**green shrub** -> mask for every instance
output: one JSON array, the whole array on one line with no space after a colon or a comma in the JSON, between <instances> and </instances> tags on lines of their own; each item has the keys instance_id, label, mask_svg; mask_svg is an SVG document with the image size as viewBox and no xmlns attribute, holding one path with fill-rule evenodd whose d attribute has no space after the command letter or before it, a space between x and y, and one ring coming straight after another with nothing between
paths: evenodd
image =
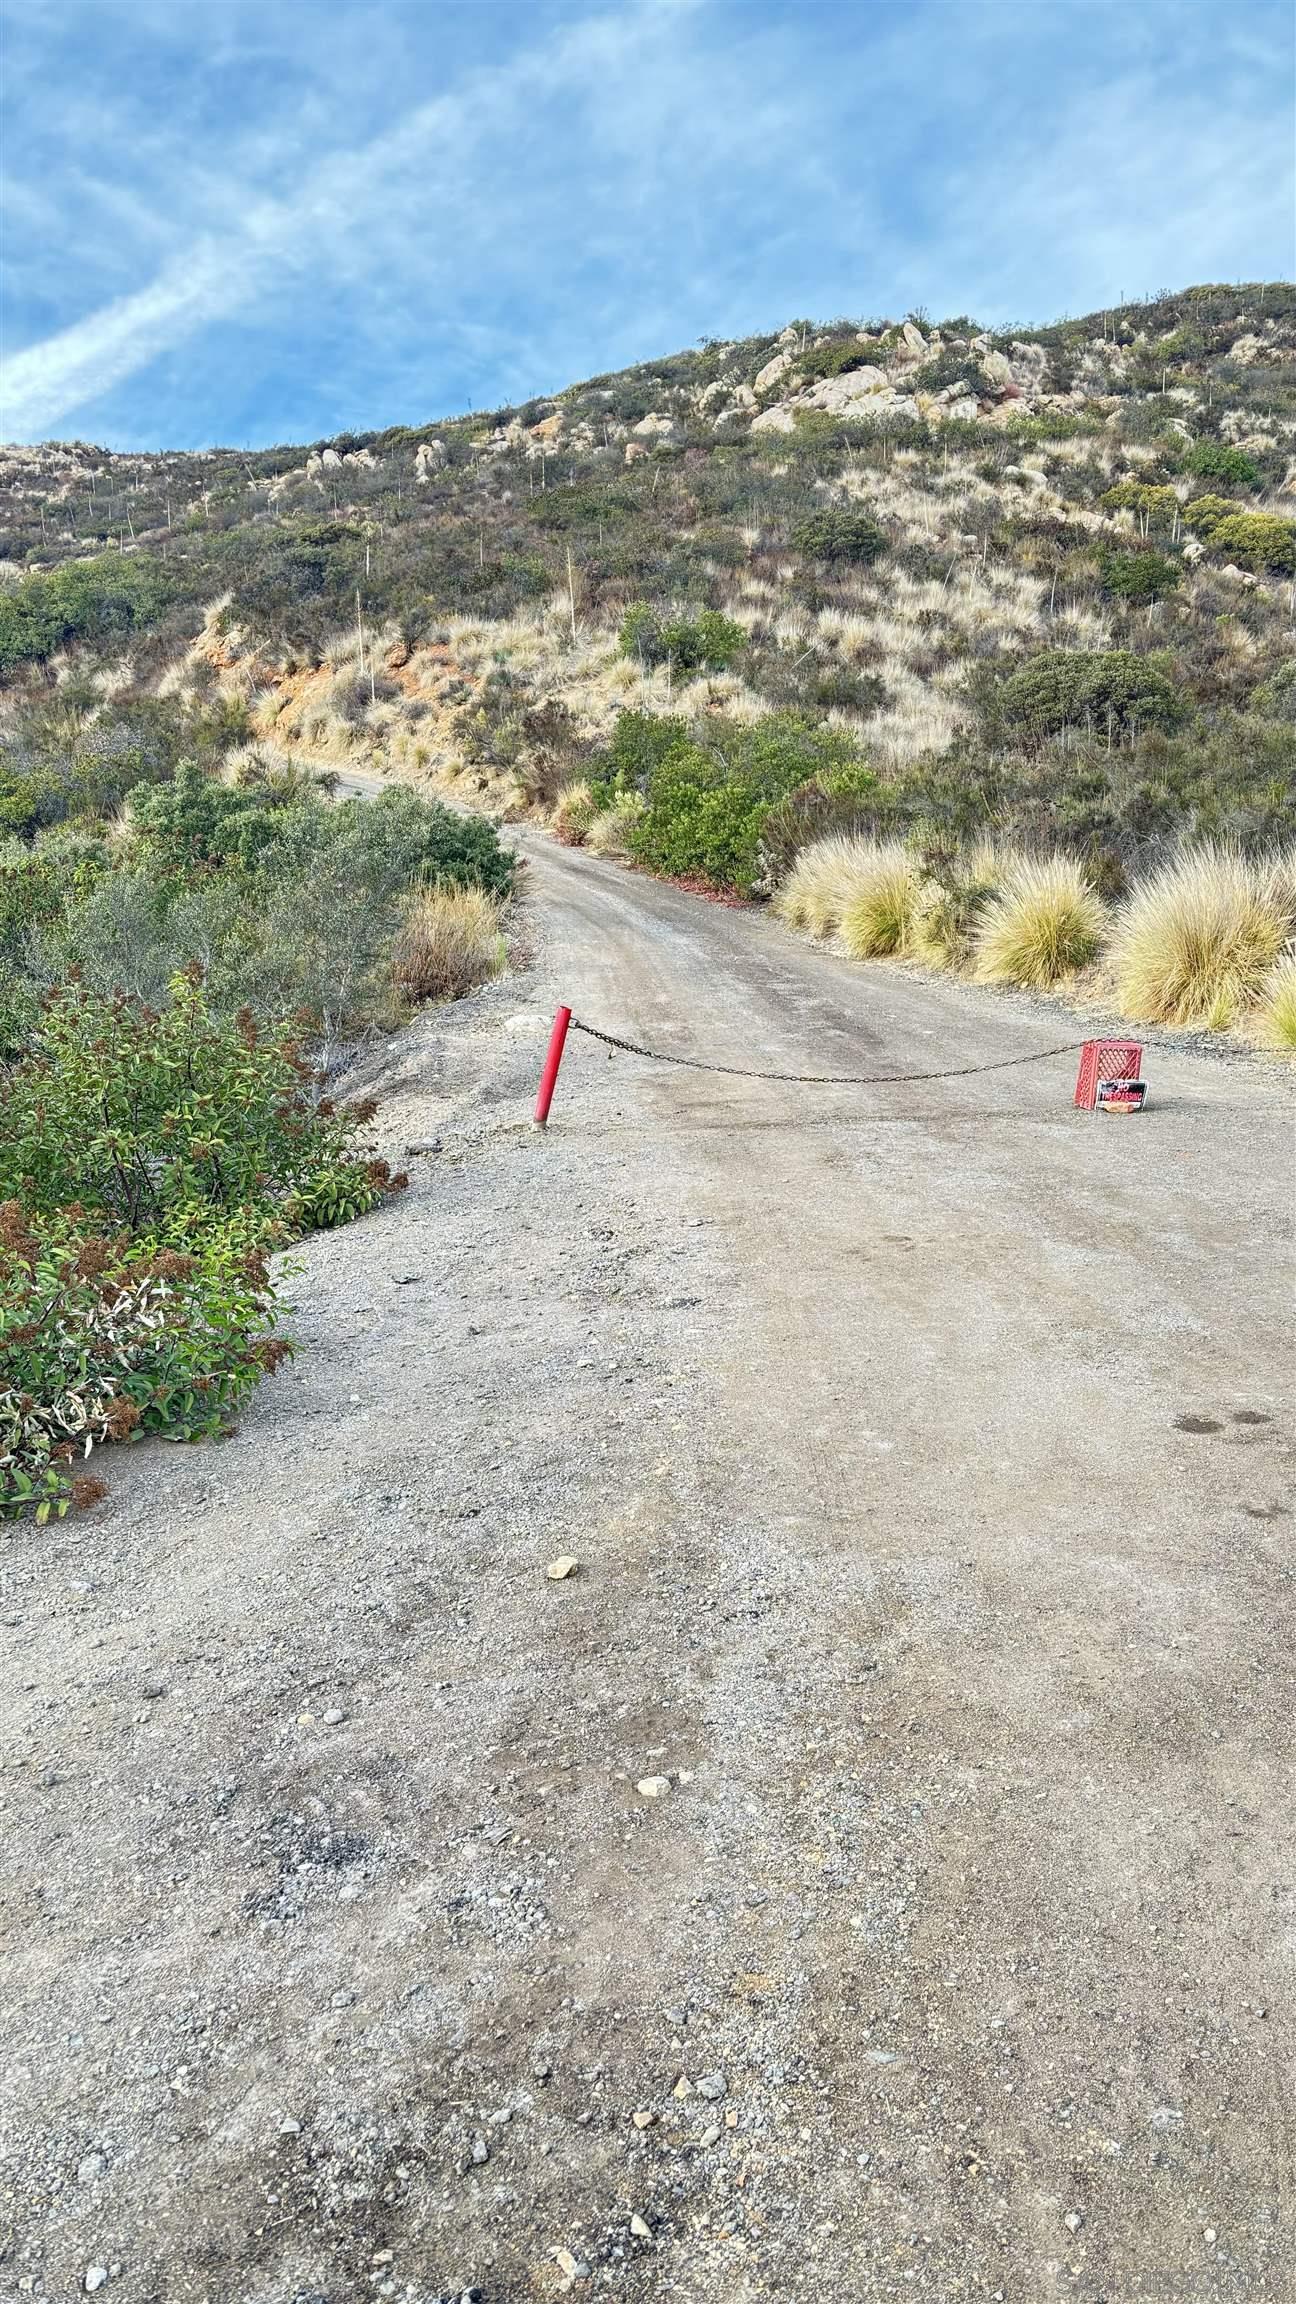
<instances>
[{"instance_id":1,"label":"green shrub","mask_svg":"<svg viewBox=\"0 0 1296 2304\"><path fill-rule=\"evenodd\" d=\"M1296 724L1296 657L1278 666L1268 681L1255 690L1252 700L1253 708L1281 722Z\"/></svg>"},{"instance_id":2,"label":"green shrub","mask_svg":"<svg viewBox=\"0 0 1296 2304\"><path fill-rule=\"evenodd\" d=\"M266 865L287 866L293 857L337 857L346 871L369 884L399 889L410 884L475 888L503 898L512 892L517 862L487 818L452 809L437 801L428 801L409 790L395 785L371 800L353 798L334 808L315 807L305 819L291 818Z\"/></svg>"},{"instance_id":3,"label":"green shrub","mask_svg":"<svg viewBox=\"0 0 1296 2304\"><path fill-rule=\"evenodd\" d=\"M1178 588L1183 580L1179 563L1151 550L1138 553L1115 552L1104 555L1101 565L1103 589L1109 597L1122 599L1131 605L1145 605L1163 598Z\"/></svg>"},{"instance_id":4,"label":"green shrub","mask_svg":"<svg viewBox=\"0 0 1296 2304\"><path fill-rule=\"evenodd\" d=\"M1218 479L1231 484L1253 487L1259 485L1260 473L1253 459L1243 451L1220 440L1204 439L1194 443L1185 460L1188 469L1198 476Z\"/></svg>"},{"instance_id":5,"label":"green shrub","mask_svg":"<svg viewBox=\"0 0 1296 2304\"><path fill-rule=\"evenodd\" d=\"M1296 525L1272 515L1260 512L1239 512L1235 510L1229 516L1217 519L1208 532L1208 540L1212 549L1227 559L1253 571L1288 575L1296 573Z\"/></svg>"},{"instance_id":6,"label":"green shrub","mask_svg":"<svg viewBox=\"0 0 1296 2304\"><path fill-rule=\"evenodd\" d=\"M676 672L686 675L702 671L717 672L727 668L747 645L746 629L713 610L702 609L694 616L664 617L648 604L631 605L623 618L619 636L621 653L651 666L669 662Z\"/></svg>"},{"instance_id":7,"label":"green shrub","mask_svg":"<svg viewBox=\"0 0 1296 2304\"><path fill-rule=\"evenodd\" d=\"M872 562L886 549L887 537L877 522L866 513L839 508L823 508L795 522L790 530L793 548L807 557L823 561Z\"/></svg>"},{"instance_id":8,"label":"green shrub","mask_svg":"<svg viewBox=\"0 0 1296 2304\"><path fill-rule=\"evenodd\" d=\"M109 1000L72 985L50 996L31 1050L6 1069L0 1103L0 1199L18 1198L30 1218L46 1219L76 1204L90 1226L139 1234L160 1245L192 1249L239 1220L264 1228L276 1221L294 1232L342 1222L378 1204L388 1179L382 1163L372 1163L356 1146L356 1121L311 1096L312 1073L289 1041L261 1038L250 1012L229 1020L212 1016L197 970L176 978L161 1013L121 998Z\"/></svg>"},{"instance_id":9,"label":"green shrub","mask_svg":"<svg viewBox=\"0 0 1296 2304\"><path fill-rule=\"evenodd\" d=\"M134 842L156 873L183 876L202 868L222 865L235 859L249 865L262 854L282 827L286 807L257 791L223 783L189 760L180 763L172 780L156 787L138 787L130 797L130 824Z\"/></svg>"},{"instance_id":10,"label":"green shrub","mask_svg":"<svg viewBox=\"0 0 1296 2304\"><path fill-rule=\"evenodd\" d=\"M1183 509L1182 520L1185 527L1209 539L1220 521L1233 516L1238 508L1231 499L1208 493L1193 500Z\"/></svg>"},{"instance_id":11,"label":"green shrub","mask_svg":"<svg viewBox=\"0 0 1296 2304\"><path fill-rule=\"evenodd\" d=\"M1110 510L1126 509L1136 511L1150 526L1171 527L1180 511L1178 496L1173 486L1144 483L1127 478L1103 493L1099 500L1103 507Z\"/></svg>"},{"instance_id":12,"label":"green shrub","mask_svg":"<svg viewBox=\"0 0 1296 2304\"><path fill-rule=\"evenodd\" d=\"M110 554L99 558L68 561L51 572L30 574L8 589L0 589L0 677L8 676L24 664L40 662L75 640L97 647L117 642L155 615L168 594L163 566L152 558Z\"/></svg>"},{"instance_id":13,"label":"green shrub","mask_svg":"<svg viewBox=\"0 0 1296 2304\"><path fill-rule=\"evenodd\" d=\"M107 868L101 849L88 842L69 855L29 848L15 842L10 849L0 848L0 1061L22 1045L33 1023L38 989L38 972L32 968L33 951L43 938L58 938L72 908L88 899Z\"/></svg>"},{"instance_id":14,"label":"green shrub","mask_svg":"<svg viewBox=\"0 0 1296 2304\"><path fill-rule=\"evenodd\" d=\"M872 348L859 343L855 335L845 340L832 339L810 347L795 356L796 378L807 384L849 372L869 362L874 356Z\"/></svg>"},{"instance_id":15,"label":"green shrub","mask_svg":"<svg viewBox=\"0 0 1296 2304\"><path fill-rule=\"evenodd\" d=\"M1007 726L1039 739L1074 726L1121 734L1147 727L1175 728L1186 716L1186 708L1167 673L1148 659L1123 650L1081 653L1054 650L1038 654L1003 682L998 694L998 709Z\"/></svg>"},{"instance_id":16,"label":"green shrub","mask_svg":"<svg viewBox=\"0 0 1296 2304\"><path fill-rule=\"evenodd\" d=\"M585 486L550 488L532 499L527 508L532 519L544 529L561 534L589 528L623 528L642 515L643 508L638 497L628 490L595 484Z\"/></svg>"},{"instance_id":17,"label":"green shrub","mask_svg":"<svg viewBox=\"0 0 1296 2304\"><path fill-rule=\"evenodd\" d=\"M33 1224L17 1199L0 1204L0 1516L29 1516L41 1523L102 1492L101 1484L75 1472L94 1446L150 1432L185 1440L221 1434L245 1396L289 1348L272 1334L275 1315L268 1274L260 1252L237 1238L209 1239L203 1256L190 1255L88 1230L68 1212Z\"/></svg>"},{"instance_id":18,"label":"green shrub","mask_svg":"<svg viewBox=\"0 0 1296 2304\"><path fill-rule=\"evenodd\" d=\"M764 805L750 789L724 781L713 757L687 742L671 753L652 776L646 812L628 832L631 855L654 871L667 876L700 878L718 887L746 891L755 877Z\"/></svg>"},{"instance_id":19,"label":"green shrub","mask_svg":"<svg viewBox=\"0 0 1296 2304\"><path fill-rule=\"evenodd\" d=\"M682 717L656 714L640 710L624 710L618 716L609 746L589 763L587 783L599 808L608 806L617 798L630 793L646 795L655 768L687 739L687 725Z\"/></svg>"},{"instance_id":20,"label":"green shrub","mask_svg":"<svg viewBox=\"0 0 1296 2304\"><path fill-rule=\"evenodd\" d=\"M998 398L997 392L971 352L951 348L925 363L918 372L916 382L924 391L935 393L957 385L964 394L979 399Z\"/></svg>"},{"instance_id":21,"label":"green shrub","mask_svg":"<svg viewBox=\"0 0 1296 2304\"><path fill-rule=\"evenodd\" d=\"M11 833L22 834L32 832L39 821L40 793L38 783L30 776L13 773L0 766L0 836Z\"/></svg>"},{"instance_id":22,"label":"green shrub","mask_svg":"<svg viewBox=\"0 0 1296 2304\"><path fill-rule=\"evenodd\" d=\"M488 820L454 811L395 785L370 801L354 797L331 808L317 792L288 783L281 787L226 785L183 762L172 783L131 795L130 822L136 848L152 872L167 877L190 877L232 863L277 882L326 869L338 857L358 884L395 893L415 883L481 887L502 897L511 891L515 863Z\"/></svg>"},{"instance_id":23,"label":"green shrub","mask_svg":"<svg viewBox=\"0 0 1296 2304\"><path fill-rule=\"evenodd\" d=\"M648 808L631 833L632 853L651 869L675 876L698 875L716 886L749 893L762 871L764 834L773 813L786 796L814 780L865 774L848 734L790 714L772 714L754 723L708 722L704 741L680 735L651 760L643 786ZM631 739L649 756L660 738L650 728L652 716L642 714ZM662 721L662 731L679 724Z\"/></svg>"}]
</instances>

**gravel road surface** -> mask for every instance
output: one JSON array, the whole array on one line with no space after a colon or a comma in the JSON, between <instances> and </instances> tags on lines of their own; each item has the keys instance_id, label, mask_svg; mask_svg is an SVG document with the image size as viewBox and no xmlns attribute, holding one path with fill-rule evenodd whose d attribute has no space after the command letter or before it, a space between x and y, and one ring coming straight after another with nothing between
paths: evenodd
<instances>
[{"instance_id":1,"label":"gravel road surface","mask_svg":"<svg viewBox=\"0 0 1296 2304\"><path fill-rule=\"evenodd\" d=\"M1072 1060L913 1087L794 1089L659 1068L573 1038L547 1135L528 1126L539 1057L556 997L607 1029L726 1062L846 1073L989 1062L1071 1037L1057 1010L832 961L758 915L709 906L525 834L531 954L509 979L414 1026L360 1069L383 1096L384 1150L414 1145L411 1191L378 1216L299 1250L291 1290L302 1349L225 1445L118 1452L104 1504L58 1529L10 1531L0 1555L4 1773L0 1774L0 2297L104 2293L112 2304L334 2304L583 2298L1024 2304L1289 2304L1296 2294L1293 2045L1292 1091L1274 1068L1188 1051L1149 1057L1150 1108L1135 1120L1075 1114Z\"/></svg>"}]
</instances>

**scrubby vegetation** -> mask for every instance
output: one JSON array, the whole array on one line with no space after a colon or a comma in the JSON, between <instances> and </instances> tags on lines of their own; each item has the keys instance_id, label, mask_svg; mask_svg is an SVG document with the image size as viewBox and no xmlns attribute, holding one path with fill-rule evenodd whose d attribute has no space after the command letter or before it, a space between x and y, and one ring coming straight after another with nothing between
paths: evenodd
<instances>
[{"instance_id":1,"label":"scrubby vegetation","mask_svg":"<svg viewBox=\"0 0 1296 2304\"><path fill-rule=\"evenodd\" d=\"M1289 878L1275 860L1253 859L1213 845L1185 853L1135 889L1118 924L1114 953L1116 979L1124 1013L1137 1020L1223 1027L1256 1002L1296 924L1296 902Z\"/></svg>"},{"instance_id":2,"label":"scrubby vegetation","mask_svg":"<svg viewBox=\"0 0 1296 2304\"><path fill-rule=\"evenodd\" d=\"M0 839L0 1512L45 1518L102 1492L97 1478L77 1469L94 1447L144 1431L191 1439L225 1431L242 1398L284 1354L269 1255L296 1236L363 1215L400 1184L363 1141L372 1107L336 1108L326 1089L358 1040L401 1019L416 1002L458 995L497 969L512 865L491 827L401 790L332 807L310 774L245 753L221 772L239 717L138 706L95 723L106 740L90 756L108 774L44 777L56 737L39 725L28 751L35 805L21 831ZM175 757L179 736L207 732L194 757Z\"/></svg>"},{"instance_id":3,"label":"scrubby vegetation","mask_svg":"<svg viewBox=\"0 0 1296 2304\"><path fill-rule=\"evenodd\" d=\"M126 986L156 1006L174 969L199 959L215 1013L310 1011L326 1059L440 976L445 907L406 918L411 877L505 894L506 867L432 817L431 850L396 805L367 833L356 808L324 809L317 774L381 764L412 784L437 775L495 816L540 813L570 842L730 894L781 899L817 933L841 932L844 907L822 893L824 856L903 848L918 889L890 948L940 966L979 969L1010 912L1007 859L1050 874L1057 936L1034 974L1079 965L1090 900L1123 917L1132 892L1202 842L1252 858L1289 839L1296 792L1296 286L1215 284L1053 325L996 334L967 318L842 321L705 346L520 406L297 449L123 458L78 445L0 455L10 554L0 597L0 832L20 844L0 867L0 1037L21 1046L44 987L75 966L92 989ZM1057 906L1078 875L1088 893L1064 934ZM1212 1016L1260 997L1251 976Z\"/></svg>"},{"instance_id":4,"label":"scrubby vegetation","mask_svg":"<svg viewBox=\"0 0 1296 2304\"><path fill-rule=\"evenodd\" d=\"M1281 1053L1296 1053L1296 955L1289 955L1280 961L1262 986L1256 1012L1258 1034L1262 1045Z\"/></svg>"},{"instance_id":5,"label":"scrubby vegetation","mask_svg":"<svg viewBox=\"0 0 1296 2304\"><path fill-rule=\"evenodd\" d=\"M1242 1020L1260 1044L1283 1052L1295 1045L1291 946L1296 937L1296 853L1245 856L1215 843L1182 850L1171 861L1132 883L1114 919L1096 883L1095 867L1074 854L1026 852L982 842L969 849L951 844L927 825L902 842L864 833L829 833L801 849L775 897L775 907L790 924L816 937L835 936L840 950L853 959L907 958L983 981L1045 991L1089 970L1130 1020L1221 1029Z\"/></svg>"},{"instance_id":6,"label":"scrubby vegetation","mask_svg":"<svg viewBox=\"0 0 1296 2304\"><path fill-rule=\"evenodd\" d=\"M50 993L26 1051L4 1069L0 1117L0 1511L61 1512L76 1492L75 1464L97 1443L149 1429L188 1439L220 1431L248 1388L283 1355L266 1256L293 1235L363 1214L400 1181L357 1144L366 1112L340 1112L314 1092L316 1075L293 1041L260 1033L250 1008L224 1020L211 1012L197 967L175 978L160 1010L73 984Z\"/></svg>"},{"instance_id":7,"label":"scrubby vegetation","mask_svg":"<svg viewBox=\"0 0 1296 2304\"><path fill-rule=\"evenodd\" d=\"M977 976L983 981L1009 983L1042 990L1090 963L1099 948L1104 922L1102 905L1077 859L1057 855L1045 858L1015 857L1004 867L979 916L973 942Z\"/></svg>"}]
</instances>

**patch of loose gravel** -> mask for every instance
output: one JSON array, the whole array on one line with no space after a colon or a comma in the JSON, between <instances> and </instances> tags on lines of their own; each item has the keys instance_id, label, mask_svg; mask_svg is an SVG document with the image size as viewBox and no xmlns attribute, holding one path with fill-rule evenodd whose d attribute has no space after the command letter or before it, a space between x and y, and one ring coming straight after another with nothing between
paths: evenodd
<instances>
[{"instance_id":1,"label":"patch of loose gravel","mask_svg":"<svg viewBox=\"0 0 1296 2304\"><path fill-rule=\"evenodd\" d=\"M409 1194L362 1224L305 1245L291 1283L302 1356L266 1385L230 1444L118 1453L109 1498L85 1519L8 1536L0 1572L4 1697L0 2293L143 2304L330 2304L617 2293L629 2299L1238 2300L1289 2297L1291 1967L1289 1269L1290 1104L1277 1078L1169 1057L1137 1122L1074 1116L1065 1078L805 1097L645 1068L573 1042L548 1136L527 1119L555 997L616 1028L742 1062L975 1059L1058 1037L1053 1015L831 964L761 921L713 911L530 839L536 964L405 1033L370 1062L389 1153L414 1145Z\"/></svg>"}]
</instances>

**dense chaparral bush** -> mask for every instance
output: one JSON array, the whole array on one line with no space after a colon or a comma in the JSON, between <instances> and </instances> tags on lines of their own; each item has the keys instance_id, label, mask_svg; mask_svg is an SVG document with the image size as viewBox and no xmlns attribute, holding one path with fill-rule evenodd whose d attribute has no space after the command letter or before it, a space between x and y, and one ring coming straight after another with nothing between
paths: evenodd
<instances>
[{"instance_id":1,"label":"dense chaparral bush","mask_svg":"<svg viewBox=\"0 0 1296 2304\"><path fill-rule=\"evenodd\" d=\"M1050 650L1035 656L1003 682L997 701L1001 720L1030 739L1040 740L1072 726L1113 731L1119 738L1148 727L1174 729L1188 716L1186 706L1167 670L1152 660L1124 650L1081 652Z\"/></svg>"},{"instance_id":2,"label":"dense chaparral bush","mask_svg":"<svg viewBox=\"0 0 1296 2304\"><path fill-rule=\"evenodd\" d=\"M692 729L680 718L623 712L609 751L591 764L590 790L606 799L637 792L645 806L627 832L631 854L650 869L674 876L696 875L720 888L749 894L760 876L764 832L779 804L805 785L859 769L851 735L793 714L772 714L748 724L715 720Z\"/></svg>"},{"instance_id":3,"label":"dense chaparral bush","mask_svg":"<svg viewBox=\"0 0 1296 2304\"><path fill-rule=\"evenodd\" d=\"M669 663L677 673L687 676L704 671L719 672L733 663L748 643L745 628L714 610L703 609L695 614L662 616L655 608L639 602L628 609L622 621L619 638L622 654L650 665Z\"/></svg>"},{"instance_id":4,"label":"dense chaparral bush","mask_svg":"<svg viewBox=\"0 0 1296 2304\"><path fill-rule=\"evenodd\" d=\"M235 1237L221 1254L210 1236L201 1254L182 1252L88 1226L75 1208L34 1221L18 1198L0 1202L0 1518L30 1516L40 1523L102 1493L101 1481L77 1470L96 1446L152 1432L185 1440L220 1435L245 1396L291 1347L273 1333L277 1314L262 1250Z\"/></svg>"},{"instance_id":5,"label":"dense chaparral bush","mask_svg":"<svg viewBox=\"0 0 1296 2304\"><path fill-rule=\"evenodd\" d=\"M1236 486L1255 487L1260 479L1259 469L1253 457L1242 450L1218 439L1203 439L1194 443L1185 459L1187 469L1197 476L1220 480Z\"/></svg>"},{"instance_id":6,"label":"dense chaparral bush","mask_svg":"<svg viewBox=\"0 0 1296 2304\"><path fill-rule=\"evenodd\" d=\"M33 1045L5 1069L0 1107L0 1198L17 1198L32 1217L51 1217L75 1204L89 1223L190 1250L249 1212L295 1231L341 1222L377 1206L389 1179L357 1145L357 1118L313 1094L314 1070L293 1041L261 1034L250 1010L227 1019L212 1014L198 968L176 977L160 1011L119 995L108 999L73 983L49 995Z\"/></svg>"},{"instance_id":7,"label":"dense chaparral bush","mask_svg":"<svg viewBox=\"0 0 1296 2304\"><path fill-rule=\"evenodd\" d=\"M97 559L69 562L46 573L34 572L0 593L0 676L11 674L24 664L38 664L74 641L98 649L117 643L156 614L168 594L162 565L150 559L109 554Z\"/></svg>"},{"instance_id":8,"label":"dense chaparral bush","mask_svg":"<svg viewBox=\"0 0 1296 2304\"><path fill-rule=\"evenodd\" d=\"M1235 510L1215 520L1204 532L1211 549L1223 559L1233 561L1251 571L1289 576L1296 572L1296 524L1267 513Z\"/></svg>"},{"instance_id":9,"label":"dense chaparral bush","mask_svg":"<svg viewBox=\"0 0 1296 2304\"><path fill-rule=\"evenodd\" d=\"M1136 553L1114 552L1104 555L1101 565L1103 590L1111 597L1135 605L1146 605L1164 598L1180 588L1182 581L1182 570L1177 562L1155 551L1148 550Z\"/></svg>"},{"instance_id":10,"label":"dense chaparral bush","mask_svg":"<svg viewBox=\"0 0 1296 2304\"><path fill-rule=\"evenodd\" d=\"M833 562L870 563L887 548L886 533L868 513L852 510L828 508L810 514L794 523L791 532L791 541L795 549L811 559Z\"/></svg>"},{"instance_id":11,"label":"dense chaparral bush","mask_svg":"<svg viewBox=\"0 0 1296 2304\"><path fill-rule=\"evenodd\" d=\"M0 1513L59 1513L77 1499L75 1465L93 1446L148 1430L190 1439L222 1431L240 1399L288 1348L272 1335L276 1313L266 1254L289 1238L363 1215L406 1181L366 1151L360 1137L373 1106L340 1111L318 1093L313 1069L290 1041L261 1035L249 1010L227 1020L211 1014L197 969L176 978L160 1011L119 996L105 1000L74 984L51 993L29 1047L0 1070Z\"/></svg>"}]
</instances>

